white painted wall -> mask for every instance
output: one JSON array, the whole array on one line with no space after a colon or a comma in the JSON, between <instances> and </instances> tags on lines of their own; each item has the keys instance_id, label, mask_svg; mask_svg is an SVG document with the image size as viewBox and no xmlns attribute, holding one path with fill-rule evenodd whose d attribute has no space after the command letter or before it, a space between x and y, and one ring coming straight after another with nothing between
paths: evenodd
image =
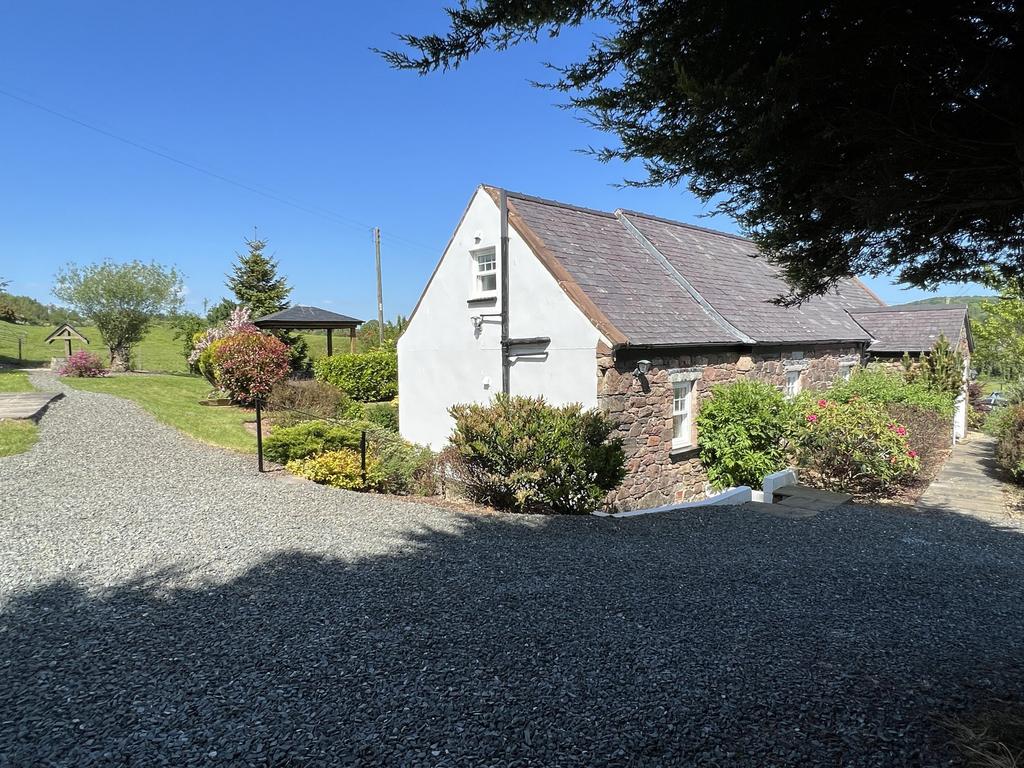
<instances>
[{"instance_id":1,"label":"white painted wall","mask_svg":"<svg viewBox=\"0 0 1024 768\"><path fill-rule=\"evenodd\" d=\"M500 313L500 295L489 305L467 305L473 294L472 250L493 246L500 257L500 233L499 208L485 190L478 188L411 321L398 344L400 423L404 438L439 449L446 444L452 425L447 409L458 402L488 402L501 388L500 318L485 318L479 331L474 330L472 316ZM543 395L552 405L579 402L588 408L597 406L596 346L602 336L570 300L517 232L509 227L510 288L510 333L512 337L551 337L546 358L514 359L510 374L511 394Z\"/></svg>"}]
</instances>

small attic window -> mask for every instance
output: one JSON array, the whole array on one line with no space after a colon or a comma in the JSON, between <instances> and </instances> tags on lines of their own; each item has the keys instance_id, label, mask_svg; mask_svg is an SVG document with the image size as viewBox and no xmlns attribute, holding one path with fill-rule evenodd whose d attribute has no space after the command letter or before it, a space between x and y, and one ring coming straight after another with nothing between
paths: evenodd
<instances>
[{"instance_id":1,"label":"small attic window","mask_svg":"<svg viewBox=\"0 0 1024 768\"><path fill-rule=\"evenodd\" d=\"M494 247L471 251L473 276L473 288L475 296L484 296L496 293L497 289L497 271L496 252Z\"/></svg>"}]
</instances>

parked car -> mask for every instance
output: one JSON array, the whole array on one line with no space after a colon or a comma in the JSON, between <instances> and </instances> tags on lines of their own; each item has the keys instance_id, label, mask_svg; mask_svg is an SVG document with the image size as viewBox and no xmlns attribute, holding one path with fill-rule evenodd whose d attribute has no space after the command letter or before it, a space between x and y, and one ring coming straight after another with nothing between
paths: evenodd
<instances>
[{"instance_id":1,"label":"parked car","mask_svg":"<svg viewBox=\"0 0 1024 768\"><path fill-rule=\"evenodd\" d=\"M1001 407L1009 404L1009 398L1000 392L994 392L983 398L981 402L991 408Z\"/></svg>"}]
</instances>

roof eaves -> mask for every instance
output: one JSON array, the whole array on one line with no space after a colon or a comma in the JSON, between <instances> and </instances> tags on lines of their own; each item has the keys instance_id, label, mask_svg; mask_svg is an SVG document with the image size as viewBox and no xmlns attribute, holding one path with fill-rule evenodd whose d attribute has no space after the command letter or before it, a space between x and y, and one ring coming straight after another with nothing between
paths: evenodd
<instances>
[{"instance_id":1,"label":"roof eaves","mask_svg":"<svg viewBox=\"0 0 1024 768\"><path fill-rule=\"evenodd\" d=\"M650 255L662 266L673 280L679 284L704 311L715 324L737 339L738 343L752 345L757 342L731 323L714 308L696 289L640 231L628 218L627 212L620 210L615 213L616 217L626 230L641 246Z\"/></svg>"}]
</instances>

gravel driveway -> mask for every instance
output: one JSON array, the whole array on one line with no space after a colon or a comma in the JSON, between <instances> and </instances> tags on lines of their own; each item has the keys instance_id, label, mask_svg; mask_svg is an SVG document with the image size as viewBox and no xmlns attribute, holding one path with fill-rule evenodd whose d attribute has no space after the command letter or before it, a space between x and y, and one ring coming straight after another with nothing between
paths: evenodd
<instances>
[{"instance_id":1,"label":"gravel driveway","mask_svg":"<svg viewBox=\"0 0 1024 768\"><path fill-rule=\"evenodd\" d=\"M0 766L245 765L555 766L656 765L776 766L935 766L957 763L935 718L980 706L991 696L1020 701L1024 680L1023 535L956 515L928 516L846 506L808 521L788 521L727 509L650 518L615 519L469 515L255 475L253 461L194 443L122 400L72 390L44 416L41 440L31 453L0 460ZM51 376L36 374L37 386L59 387Z\"/></svg>"}]
</instances>

